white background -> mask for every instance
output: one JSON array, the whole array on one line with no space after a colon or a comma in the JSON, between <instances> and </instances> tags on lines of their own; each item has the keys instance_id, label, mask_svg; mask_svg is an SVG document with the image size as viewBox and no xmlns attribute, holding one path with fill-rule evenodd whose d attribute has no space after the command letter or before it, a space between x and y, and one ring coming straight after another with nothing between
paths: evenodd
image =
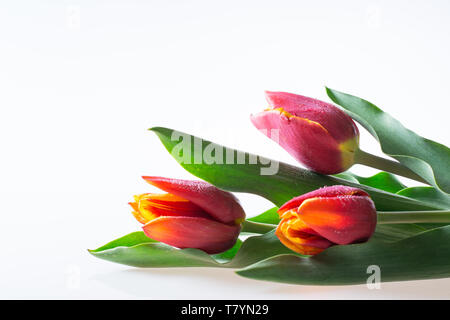
<instances>
[{"instance_id":1,"label":"white background","mask_svg":"<svg viewBox=\"0 0 450 320\"><path fill-rule=\"evenodd\" d=\"M450 142L449 118L450 56L450 1L154 1L56 1L5 1L0 4L0 213L0 298L248 298L295 299L320 298L450 298L450 279L382 284L381 290L368 290L366 286L328 287L296 286L250 280L238 276L229 270L207 269L136 269L96 259L87 253L86 248L95 248L117 237L139 229L127 204L134 194L153 191L139 176L156 175L183 178L191 177L168 154L155 136L145 129L154 126L167 126L237 148L296 164L286 152L259 133L250 123L249 114L266 108L263 90L283 90L327 100L324 85L371 100L422 135L445 144ZM253 196L238 194L249 216L271 207L268 201ZM361 143L364 149L378 153L378 146L366 132L362 132ZM353 172L369 175L372 170L356 167Z\"/></svg>"}]
</instances>

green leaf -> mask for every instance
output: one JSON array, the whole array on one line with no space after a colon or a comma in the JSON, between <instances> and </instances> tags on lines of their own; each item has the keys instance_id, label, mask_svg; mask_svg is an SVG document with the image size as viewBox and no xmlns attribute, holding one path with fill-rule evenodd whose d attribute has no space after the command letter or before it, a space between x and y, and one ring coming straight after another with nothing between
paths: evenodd
<instances>
[{"instance_id":1,"label":"green leaf","mask_svg":"<svg viewBox=\"0 0 450 320\"><path fill-rule=\"evenodd\" d=\"M375 231L370 241L389 242L393 242L408 238L433 228L434 227L429 227L416 224L378 224Z\"/></svg>"},{"instance_id":2,"label":"green leaf","mask_svg":"<svg viewBox=\"0 0 450 320\"><path fill-rule=\"evenodd\" d=\"M134 232L127 235L89 252L96 257L105 260L136 267L156 268L167 267L209 267L232 268L243 268L251 266L256 266L270 258L288 255L308 259L308 257L295 253L280 243L273 230L265 234L248 238L244 241L238 240L232 249L219 254L209 255L200 250L194 249L177 249L146 237L143 232ZM379 225L371 241L375 245L397 241L425 231L425 228L410 224L411 225ZM274 208L265 212L274 212Z\"/></svg>"},{"instance_id":3,"label":"green leaf","mask_svg":"<svg viewBox=\"0 0 450 320\"><path fill-rule=\"evenodd\" d=\"M341 173L333 175L334 176L348 181L358 183L375 188L389 192L396 193L403 189L407 187L398 180L396 176L390 173L386 172L380 172L372 176L366 177L359 176L349 171Z\"/></svg>"},{"instance_id":4,"label":"green leaf","mask_svg":"<svg viewBox=\"0 0 450 320\"><path fill-rule=\"evenodd\" d=\"M380 172L370 177L363 177L355 175L354 176L359 183L362 184L393 193L395 193L407 187L399 181L396 176L390 173L384 172Z\"/></svg>"},{"instance_id":5,"label":"green leaf","mask_svg":"<svg viewBox=\"0 0 450 320\"><path fill-rule=\"evenodd\" d=\"M334 176L341 179L346 180L350 182L359 183L359 182L356 178L354 174L349 171L348 171L337 174L332 175Z\"/></svg>"},{"instance_id":6,"label":"green leaf","mask_svg":"<svg viewBox=\"0 0 450 320\"><path fill-rule=\"evenodd\" d=\"M166 128L156 127L149 129L156 133L166 148L179 163L188 171L194 175L222 189L231 191L253 193L264 197L279 206L296 196L309 192L324 186L341 184L361 188L368 192L374 201L378 210L385 211L419 210L440 209L435 206L367 186L358 184L336 177L322 175L290 165L229 148L177 131ZM262 174L263 170L276 165L278 169L275 174ZM233 154L235 159L243 159L240 164L236 161L228 161L227 154ZM209 158L215 158L214 162Z\"/></svg>"},{"instance_id":7,"label":"green leaf","mask_svg":"<svg viewBox=\"0 0 450 320\"><path fill-rule=\"evenodd\" d=\"M278 254L292 254L293 252L280 243L273 230L267 233L259 236L251 236L242 242L238 240L234 247L222 253L213 255L209 255L202 251L197 249L178 249L162 243L149 239L141 232L135 232L120 238L94 250L88 250L91 254L98 258L113 262L136 267L158 268L167 267L216 267L241 268Z\"/></svg>"},{"instance_id":8,"label":"green leaf","mask_svg":"<svg viewBox=\"0 0 450 320\"><path fill-rule=\"evenodd\" d=\"M94 253L118 247L131 247L139 244L156 242L156 241L148 237L141 231L137 231L124 236L110 242L94 250L89 250L90 253Z\"/></svg>"},{"instance_id":9,"label":"green leaf","mask_svg":"<svg viewBox=\"0 0 450 320\"><path fill-rule=\"evenodd\" d=\"M236 255L226 266L234 268L241 268L255 263L270 257L282 254L293 254L297 256L302 257L302 255L295 253L283 245L276 236L274 230L265 234L258 236L251 237L245 240L240 249Z\"/></svg>"},{"instance_id":10,"label":"green leaf","mask_svg":"<svg viewBox=\"0 0 450 320\"><path fill-rule=\"evenodd\" d=\"M280 221L278 213L277 214L278 207L274 207L254 217L250 218L247 219L247 220L260 223L273 224L277 225Z\"/></svg>"},{"instance_id":11,"label":"green leaf","mask_svg":"<svg viewBox=\"0 0 450 320\"><path fill-rule=\"evenodd\" d=\"M352 245L331 247L318 255L307 259L291 255L281 255L272 257L249 266L236 272L242 276L254 279L304 285L348 285L365 283L372 272L370 266L380 267L381 282L432 279L450 277L450 225L421 233L396 242L381 242L373 239L366 243Z\"/></svg>"},{"instance_id":12,"label":"green leaf","mask_svg":"<svg viewBox=\"0 0 450 320\"><path fill-rule=\"evenodd\" d=\"M237 240L234 246L230 249L224 252L212 255L211 255L215 261L219 262L220 263L226 263L231 261L240 249L243 243L240 239L237 239Z\"/></svg>"},{"instance_id":13,"label":"green leaf","mask_svg":"<svg viewBox=\"0 0 450 320\"><path fill-rule=\"evenodd\" d=\"M366 128L379 142L384 153L394 158L420 176L432 185L446 193L450 193L450 149L446 146L420 136L403 126L400 122L381 110L373 104L360 98L327 88L326 88L328 96L336 103L345 109L348 114Z\"/></svg>"},{"instance_id":14,"label":"green leaf","mask_svg":"<svg viewBox=\"0 0 450 320\"><path fill-rule=\"evenodd\" d=\"M144 232L134 232L111 242L97 249L88 251L93 255L98 258L126 265L137 267L191 267L214 266L218 265L217 261L203 251L195 249L177 249L168 245L155 241L145 236Z\"/></svg>"},{"instance_id":15,"label":"green leaf","mask_svg":"<svg viewBox=\"0 0 450 320\"><path fill-rule=\"evenodd\" d=\"M450 197L434 188L429 186L413 187L407 187L398 180L395 175L385 172L381 172L369 177L361 177L350 172L346 172L335 175L335 176L351 182L355 182L400 195L410 198L415 199L434 207L442 209L450 209Z\"/></svg>"},{"instance_id":16,"label":"green leaf","mask_svg":"<svg viewBox=\"0 0 450 320\"><path fill-rule=\"evenodd\" d=\"M432 187L412 187L406 188L401 190L397 192L397 194L419 200L424 203L428 203L429 205L438 206L442 209L450 209L450 197L438 191Z\"/></svg>"}]
</instances>

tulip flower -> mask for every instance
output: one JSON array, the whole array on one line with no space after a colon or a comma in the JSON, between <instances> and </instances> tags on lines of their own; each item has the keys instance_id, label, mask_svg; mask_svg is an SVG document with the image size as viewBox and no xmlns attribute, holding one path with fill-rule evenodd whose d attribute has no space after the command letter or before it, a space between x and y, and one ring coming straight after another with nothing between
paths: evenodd
<instances>
[{"instance_id":1,"label":"tulip flower","mask_svg":"<svg viewBox=\"0 0 450 320\"><path fill-rule=\"evenodd\" d=\"M355 152L358 148L359 142L359 132L357 127L350 117L334 105L299 95L282 92L266 92L266 98L270 107L264 111L251 116L252 123L265 134L279 144L297 160L313 171L324 174L331 174L343 172L353 165Z\"/></svg>"},{"instance_id":2,"label":"tulip flower","mask_svg":"<svg viewBox=\"0 0 450 320\"><path fill-rule=\"evenodd\" d=\"M285 246L296 252L307 255L315 255L336 244L343 245L367 241L375 231L377 220L377 213L373 202L367 193L356 188L338 185L319 189L294 198L283 205L278 211L281 220L276 230L276 235Z\"/></svg>"},{"instance_id":3,"label":"tulip flower","mask_svg":"<svg viewBox=\"0 0 450 320\"><path fill-rule=\"evenodd\" d=\"M357 163L403 176L423 183L427 183L424 179L399 162L376 156L359 149L359 130L351 118L340 109L333 105L322 101L299 95L283 92L274 92L266 91L266 98L270 107L261 112L251 116L252 124L267 136L282 146L285 150L306 167L316 172L324 174L334 174L342 172L350 168L353 164Z\"/></svg>"},{"instance_id":4,"label":"tulip flower","mask_svg":"<svg viewBox=\"0 0 450 320\"><path fill-rule=\"evenodd\" d=\"M133 209L133 214L138 221L144 224L143 231L149 238L180 248L197 248L211 254L224 251L232 247L236 241L241 229L241 224L245 219L245 213L238 201L231 193L223 191L203 181L194 181L144 176L144 180L162 190L168 193L160 194L148 193L135 196L135 202L129 203Z\"/></svg>"}]
</instances>

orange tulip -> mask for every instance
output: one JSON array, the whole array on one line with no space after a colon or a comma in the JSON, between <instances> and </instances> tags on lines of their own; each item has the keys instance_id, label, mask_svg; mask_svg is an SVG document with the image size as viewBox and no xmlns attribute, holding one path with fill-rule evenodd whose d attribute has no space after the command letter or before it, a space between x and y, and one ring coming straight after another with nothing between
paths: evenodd
<instances>
[{"instance_id":1,"label":"orange tulip","mask_svg":"<svg viewBox=\"0 0 450 320\"><path fill-rule=\"evenodd\" d=\"M205 182L163 178L159 177L142 177L149 183L167 192L166 194L160 194L148 193L135 196L135 202L130 202L135 218L144 225L143 230L148 237L179 248L197 248L209 253L216 253L224 251L232 247L236 241L241 229L241 223L245 218L245 214L237 199L230 193L221 190Z\"/></svg>"},{"instance_id":2,"label":"orange tulip","mask_svg":"<svg viewBox=\"0 0 450 320\"><path fill-rule=\"evenodd\" d=\"M292 199L282 206L278 211L281 220L276 230L276 235L285 246L296 252L307 255L315 255L336 244L342 245L367 241L372 235L375 230L377 219L377 213L373 202L367 193L359 189L345 186L333 186L322 188Z\"/></svg>"}]
</instances>

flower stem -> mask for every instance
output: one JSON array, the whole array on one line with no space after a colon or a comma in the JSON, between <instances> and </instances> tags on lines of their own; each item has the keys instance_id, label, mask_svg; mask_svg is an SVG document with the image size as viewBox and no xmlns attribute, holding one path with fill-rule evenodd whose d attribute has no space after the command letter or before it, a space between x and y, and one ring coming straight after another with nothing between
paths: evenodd
<instances>
[{"instance_id":1,"label":"flower stem","mask_svg":"<svg viewBox=\"0 0 450 320\"><path fill-rule=\"evenodd\" d=\"M450 223L450 210L437 210L435 211L403 211L393 212L395 211L384 212L378 211L377 220L379 224L390 224L413 223Z\"/></svg>"},{"instance_id":2,"label":"flower stem","mask_svg":"<svg viewBox=\"0 0 450 320\"><path fill-rule=\"evenodd\" d=\"M263 223L254 222L247 220L245 220L242 224L242 232L256 233L263 234L268 232L272 230L277 227L276 225Z\"/></svg>"},{"instance_id":3,"label":"flower stem","mask_svg":"<svg viewBox=\"0 0 450 320\"><path fill-rule=\"evenodd\" d=\"M427 184L429 184L428 182L411 170L397 161L394 161L380 157L374 155L358 149L355 153L355 163L356 163L372 167L377 169L395 174Z\"/></svg>"}]
</instances>

